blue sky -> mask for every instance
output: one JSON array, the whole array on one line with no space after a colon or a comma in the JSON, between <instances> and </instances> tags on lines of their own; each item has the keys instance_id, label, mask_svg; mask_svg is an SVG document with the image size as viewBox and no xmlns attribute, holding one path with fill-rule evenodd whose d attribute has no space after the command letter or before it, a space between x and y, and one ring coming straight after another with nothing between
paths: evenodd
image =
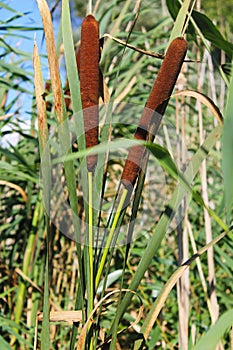
<instances>
[{"instance_id":1,"label":"blue sky","mask_svg":"<svg viewBox=\"0 0 233 350\"><path fill-rule=\"evenodd\" d=\"M38 27L42 28L42 23L39 11L37 5L36 0L1 0L1 2L7 5L16 11L25 15L11 22L11 24L17 26L21 26L19 25L30 27L28 28ZM12 34L15 34L15 37L7 37L7 42L14 47L14 45L22 51L26 51L32 54L33 50L33 42L36 35L36 40L41 50L41 54L45 52L44 46L45 45L41 46L42 40L42 34L43 36L42 30L38 31L31 30L26 32L18 31L12 31ZM4 22L14 16L14 14L6 9L0 7L0 20ZM27 38L17 38L18 33L26 37ZM4 36L4 32L0 31L0 36Z\"/></svg>"},{"instance_id":2,"label":"blue sky","mask_svg":"<svg viewBox=\"0 0 233 350\"><path fill-rule=\"evenodd\" d=\"M21 65L28 72L33 72L32 63L32 57L34 40L35 36L41 53L45 53L45 45L42 45L42 39L43 35L42 30L38 31L33 31L35 30L25 32L19 31L13 29L9 35L0 29L0 38L3 38L11 47L19 49L19 50L28 52L28 60ZM1 0L2 3L25 15L10 22L11 26L26 26L31 28L36 27L42 27L42 23L36 1L34 0ZM30 116L27 112L31 110L32 102L32 95L25 94L21 94L17 102L13 107L10 112L14 114L17 109L18 114L15 115L13 121L22 126L25 131L30 126ZM0 5L0 19L3 23L15 16L15 13L3 8ZM3 138L2 143L5 146L8 142L15 144L18 139L18 135L12 132ZM33 92L33 82L32 80L28 82L19 84L21 87ZM13 54L8 55L4 58L8 64L18 60L18 57ZM16 91L9 91L8 97L8 101L17 96ZM3 130L11 130L12 124L7 123ZM22 34L22 38L18 36ZM4 72L0 73L4 75Z\"/></svg>"},{"instance_id":3,"label":"blue sky","mask_svg":"<svg viewBox=\"0 0 233 350\"><path fill-rule=\"evenodd\" d=\"M41 56L43 70L43 77L45 81L49 76L46 60L42 58L42 55L46 55L45 42L43 39L43 30L33 30L25 32L21 32L16 30L12 31L10 36L6 36L4 31L1 31L1 25L0 28L0 38L2 38L11 46L20 50L28 52L29 56L27 62L23 62L23 68L28 72L33 72L32 61L34 39L35 37ZM39 28L43 27L41 19L36 0L0 0L0 2L25 15L11 22L11 25L18 26L22 25L31 28L35 27ZM17 106L15 106L19 112L14 118L20 121L23 121L25 130L30 124L30 115L27 111L31 111L32 101L32 95L25 94L21 94L20 98L17 102ZM0 20L2 24L16 14L5 9L0 4ZM33 79L30 82L19 85L33 92ZM5 137L4 143L8 141L15 143L17 142L15 134ZM59 17L58 15L54 22L55 30L59 25ZM8 99L14 98L16 94L15 90L9 93ZM9 61L16 59L14 55L8 55L5 59ZM76 18L74 21L76 28L80 25L80 19ZM55 0L49 3L51 7L55 4ZM11 126L9 123L6 128L10 131ZM10 112L15 113L14 108ZM20 34L24 37L19 38ZM0 73L4 75L4 72ZM1 53L1 46L0 51Z\"/></svg>"}]
</instances>

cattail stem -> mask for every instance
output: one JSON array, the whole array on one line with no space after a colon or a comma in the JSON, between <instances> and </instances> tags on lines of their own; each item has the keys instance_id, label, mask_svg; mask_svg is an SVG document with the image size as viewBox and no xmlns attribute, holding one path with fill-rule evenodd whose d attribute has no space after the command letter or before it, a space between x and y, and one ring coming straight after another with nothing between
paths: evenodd
<instances>
[{"instance_id":1,"label":"cattail stem","mask_svg":"<svg viewBox=\"0 0 233 350\"><path fill-rule=\"evenodd\" d=\"M167 52L165 56L157 77L147 102L134 137L139 140L147 141L152 127L154 132L158 130L163 114L164 115L168 102L182 66L187 50L187 44L184 38L178 37L172 41L168 48ZM146 149L145 146L139 145L137 146L133 146L130 150L126 161L121 180L124 186L129 189L133 187L137 179L143 157Z\"/></svg>"},{"instance_id":2,"label":"cattail stem","mask_svg":"<svg viewBox=\"0 0 233 350\"><path fill-rule=\"evenodd\" d=\"M88 201L88 228L89 226L88 240L87 245L88 243L88 250L89 270L88 275L89 277L87 282L88 298L88 317L91 312L92 312L94 303L94 286L93 281L94 283L94 277L93 273L94 269L93 262L93 198L92 193L93 195L93 191L92 180L93 182L92 172L88 172L88 186L89 190Z\"/></svg>"},{"instance_id":3,"label":"cattail stem","mask_svg":"<svg viewBox=\"0 0 233 350\"><path fill-rule=\"evenodd\" d=\"M98 144L98 135L99 109L98 105L99 95L99 60L100 56L99 41L99 28L98 23L92 15L88 15L84 20L82 25L81 34L80 57L80 88L82 104L84 124L86 144L86 148L92 147ZM88 171L93 171L97 162L97 155L89 155L87 158L87 165Z\"/></svg>"},{"instance_id":4,"label":"cattail stem","mask_svg":"<svg viewBox=\"0 0 233 350\"><path fill-rule=\"evenodd\" d=\"M107 241L103 250L103 254L101 258L96 277L95 284L95 288L97 289L99 285L100 280L106 261L109 250L110 249L113 238L116 231L120 216L121 213L124 207L128 193L128 189L124 189L114 217L114 219L108 235Z\"/></svg>"}]
</instances>

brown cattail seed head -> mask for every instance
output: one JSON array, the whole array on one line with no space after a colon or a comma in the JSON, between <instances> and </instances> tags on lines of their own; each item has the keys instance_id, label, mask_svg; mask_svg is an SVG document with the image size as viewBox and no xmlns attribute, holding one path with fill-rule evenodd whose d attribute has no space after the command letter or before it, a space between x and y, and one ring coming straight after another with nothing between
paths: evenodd
<instances>
[{"instance_id":1,"label":"brown cattail seed head","mask_svg":"<svg viewBox=\"0 0 233 350\"><path fill-rule=\"evenodd\" d=\"M147 140L151 126L155 124L157 129L162 117L165 112L168 102L174 87L183 63L187 50L187 44L184 38L180 37L174 39L169 46L149 97L142 115L137 129L135 134L135 138L141 140ZM141 145L133 146L129 151L128 157L126 161L122 176L122 182L125 187L133 186L137 178L140 168L143 156L145 152L145 147Z\"/></svg>"},{"instance_id":2,"label":"brown cattail seed head","mask_svg":"<svg viewBox=\"0 0 233 350\"><path fill-rule=\"evenodd\" d=\"M86 144L86 148L92 147L98 144L98 131L99 113L98 109L99 91L99 60L100 56L99 41L99 28L98 23L92 15L88 15L84 20L82 25L81 32L80 58L80 68L79 72L80 78L80 86L84 123ZM97 161L97 155L91 155L87 157L87 166L89 171L93 171Z\"/></svg>"}]
</instances>

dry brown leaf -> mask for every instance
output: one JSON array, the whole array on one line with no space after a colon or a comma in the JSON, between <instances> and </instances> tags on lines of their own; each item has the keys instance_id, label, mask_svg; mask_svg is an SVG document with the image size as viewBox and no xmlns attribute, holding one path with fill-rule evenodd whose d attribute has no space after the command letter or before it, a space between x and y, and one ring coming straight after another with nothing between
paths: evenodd
<instances>
[{"instance_id":1,"label":"dry brown leaf","mask_svg":"<svg viewBox=\"0 0 233 350\"><path fill-rule=\"evenodd\" d=\"M165 55L154 52L142 49L132 45L122 40L111 35L107 33L106 33L101 37L104 38L108 38L120 44L121 45L125 46L133 50L148 56L156 58L163 60ZM190 59L185 59L184 62L200 62Z\"/></svg>"},{"instance_id":2,"label":"dry brown leaf","mask_svg":"<svg viewBox=\"0 0 233 350\"><path fill-rule=\"evenodd\" d=\"M12 117L14 114L15 113L10 113L8 114L7 114L0 116L0 121L1 121L8 118Z\"/></svg>"},{"instance_id":3,"label":"dry brown leaf","mask_svg":"<svg viewBox=\"0 0 233 350\"><path fill-rule=\"evenodd\" d=\"M112 295L123 292L126 293L131 293L135 295L137 295L137 293L133 291L127 289L123 289L121 290L117 289L112 291L107 294L96 304L94 309L93 309L86 322L82 329L81 334L80 334L77 346L77 350L82 350L85 344L86 338L86 334L89 326L92 321L92 318L99 307L105 300L109 299ZM142 316L143 309L143 305L142 301L140 297L138 297L140 301L141 305L139 309L138 317L137 318L130 326L125 329L124 329L117 333L119 334L136 325L140 320ZM104 344L101 344L100 347L101 347L106 343L110 341L110 339L107 339Z\"/></svg>"},{"instance_id":4,"label":"dry brown leaf","mask_svg":"<svg viewBox=\"0 0 233 350\"><path fill-rule=\"evenodd\" d=\"M154 305L156 306L153 310L152 314L150 315L150 319L143 333L145 339L148 339L149 336L152 328L161 310L164 306L168 296L170 292L179 279L182 275L185 270L189 268L192 262L194 261L204 253L211 247L213 246L223 238L227 235L228 232L226 231L217 236L217 237L203 247L195 254L181 265L172 275L168 280L164 286L162 291L158 297Z\"/></svg>"},{"instance_id":5,"label":"dry brown leaf","mask_svg":"<svg viewBox=\"0 0 233 350\"><path fill-rule=\"evenodd\" d=\"M44 88L43 81L41 73L41 69L39 56L38 49L36 43L34 43L33 61L34 71L34 79L35 91L37 108L38 120L38 126L40 134L40 137L42 145L42 149L44 149L45 148L48 137L47 125L46 114L46 106L44 94L45 93Z\"/></svg>"},{"instance_id":6,"label":"dry brown leaf","mask_svg":"<svg viewBox=\"0 0 233 350\"><path fill-rule=\"evenodd\" d=\"M21 195L25 202L27 202L28 198L24 190L19 186L11 182L6 181L4 180L0 180L0 185L4 185L17 190Z\"/></svg>"},{"instance_id":7,"label":"dry brown leaf","mask_svg":"<svg viewBox=\"0 0 233 350\"><path fill-rule=\"evenodd\" d=\"M193 90L184 90L177 92L172 96L189 96L195 98L208 107L213 114L217 119L222 126L223 124L223 117L219 109L209 97L204 94L201 93Z\"/></svg>"},{"instance_id":8,"label":"dry brown leaf","mask_svg":"<svg viewBox=\"0 0 233 350\"><path fill-rule=\"evenodd\" d=\"M50 322L81 322L82 320L82 312L81 310L78 310L74 311L51 311L50 314L50 319L49 317ZM43 312L39 312L37 315L38 322L43 320Z\"/></svg>"},{"instance_id":9,"label":"dry brown leaf","mask_svg":"<svg viewBox=\"0 0 233 350\"><path fill-rule=\"evenodd\" d=\"M58 61L56 53L56 49L54 33L51 16L49 8L45 0L36 0L39 8L43 23L46 42L46 46L48 55L49 66L52 89L54 96L54 105L57 117L59 124L63 122L63 120L62 95L61 83L60 78Z\"/></svg>"}]
</instances>

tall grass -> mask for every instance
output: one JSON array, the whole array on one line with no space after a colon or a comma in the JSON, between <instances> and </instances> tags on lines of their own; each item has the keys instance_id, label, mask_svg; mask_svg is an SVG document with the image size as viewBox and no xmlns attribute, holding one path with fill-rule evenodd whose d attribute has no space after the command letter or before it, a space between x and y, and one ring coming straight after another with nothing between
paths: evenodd
<instances>
[{"instance_id":1,"label":"tall grass","mask_svg":"<svg viewBox=\"0 0 233 350\"><path fill-rule=\"evenodd\" d=\"M232 90L232 82L222 69L218 50L225 50L226 58L230 63L232 47L208 18L193 9L194 1L184 1L181 7L179 2L167 1L166 17L161 18L161 4L126 1L122 4L114 1L110 7L101 2L88 2L88 14L92 11L99 24L101 49L100 66L92 68L91 56L86 59L87 53L80 54L80 72L77 67L68 0L62 0L61 18L62 48L57 47L48 5L45 0L37 0L43 22L51 84L51 92L45 94L46 76L43 77L38 48L34 45L34 78L38 132L34 126L35 115L33 108L30 135L20 130L22 137L16 146L1 147L1 252L3 259L1 266L1 299L3 303L1 322L3 348L28 349L95 349L99 348L120 349L176 349L226 347L230 342L229 328L232 324L231 301L232 256L231 209L230 189L231 159L229 150L231 142L230 127L230 109ZM172 89L177 77L169 86L169 90L158 106L151 103L149 107L160 113L159 125L155 127L152 110L145 137L134 137L141 128L140 119L156 77L157 95L162 94L169 83L160 70L164 56L174 38L184 35L189 49L185 58L183 50L178 72L182 68L172 95ZM5 97L20 72L23 80L28 76L12 66L9 86L2 85L2 115L0 123L17 126L10 112L14 110L12 100L8 102ZM143 157L137 165L137 174L129 184L121 181L129 154L136 149L143 149ZM71 104L66 104L67 87L62 87L60 52L64 54ZM223 85L228 91L225 126L219 107ZM226 205L223 198L221 138L224 129L223 167L225 179ZM88 122L97 132L93 143L87 129ZM99 92L99 98L92 94L92 74ZM209 80L215 84L215 97L210 85ZM205 253L212 250L211 258ZM211 228L213 237L207 236ZM173 287L178 283L178 293ZM184 321L187 327L179 327ZM208 65L204 61L208 54Z\"/></svg>"}]
</instances>

